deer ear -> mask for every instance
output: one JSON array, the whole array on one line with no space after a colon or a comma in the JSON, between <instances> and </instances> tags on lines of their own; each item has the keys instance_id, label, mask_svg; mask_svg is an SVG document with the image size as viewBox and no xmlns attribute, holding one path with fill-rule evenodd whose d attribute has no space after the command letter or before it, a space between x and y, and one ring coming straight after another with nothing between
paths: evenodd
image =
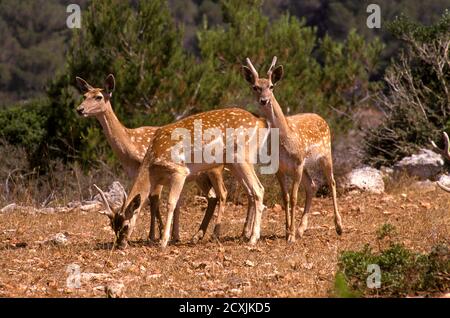
<instances>
[{"instance_id":1,"label":"deer ear","mask_svg":"<svg viewBox=\"0 0 450 318\"><path fill-rule=\"evenodd\" d=\"M141 195L139 194L137 194L131 201L128 205L125 210L125 215L126 219L132 219L130 218L134 216L133 215L139 212L138 208L140 207L141 203Z\"/></svg>"},{"instance_id":2,"label":"deer ear","mask_svg":"<svg viewBox=\"0 0 450 318\"><path fill-rule=\"evenodd\" d=\"M85 81L85 80L80 77L76 77L76 79L77 85L81 93L85 94L86 93L90 90L94 88Z\"/></svg>"},{"instance_id":3,"label":"deer ear","mask_svg":"<svg viewBox=\"0 0 450 318\"><path fill-rule=\"evenodd\" d=\"M278 65L273 71L271 75L271 80L274 85L279 81L282 79L284 72L283 67L282 65Z\"/></svg>"},{"instance_id":4,"label":"deer ear","mask_svg":"<svg viewBox=\"0 0 450 318\"><path fill-rule=\"evenodd\" d=\"M241 71L246 81L252 85L254 85L256 81L256 79L253 73L250 69L249 67L245 66L241 66Z\"/></svg>"},{"instance_id":5,"label":"deer ear","mask_svg":"<svg viewBox=\"0 0 450 318\"><path fill-rule=\"evenodd\" d=\"M106 79L105 82L105 89L108 94L111 95L115 88L115 79L113 75L111 74L109 74Z\"/></svg>"}]
</instances>

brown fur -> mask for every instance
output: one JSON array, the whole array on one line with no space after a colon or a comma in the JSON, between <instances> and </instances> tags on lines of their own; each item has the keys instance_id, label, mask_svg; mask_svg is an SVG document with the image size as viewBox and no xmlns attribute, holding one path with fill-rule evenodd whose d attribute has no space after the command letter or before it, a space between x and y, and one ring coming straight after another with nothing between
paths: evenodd
<instances>
[{"instance_id":1,"label":"brown fur","mask_svg":"<svg viewBox=\"0 0 450 318\"><path fill-rule=\"evenodd\" d=\"M244 77L251 85L263 115L273 128L278 128L280 133L280 168L277 176L281 187L286 217L287 240L291 242L295 241L296 232L295 225L295 210L297 202L297 195L300 182L304 185L306 192L306 201L301 224L298 230L300 236L302 236L307 227L308 217L312 199L316 189L313 181L305 168L305 164L319 164L327 178L333 194L336 232L342 234L342 224L341 217L338 211L336 195L336 187L333 172L331 153L331 141L330 130L326 122L319 116L315 114L302 114L289 117L285 116L273 93L274 87L283 75L283 67L279 66L275 68L276 58L275 56L268 72L268 78L260 78L256 70L248 58L247 65L242 67ZM293 179L290 190L288 184L289 177Z\"/></svg>"},{"instance_id":2,"label":"brown fur","mask_svg":"<svg viewBox=\"0 0 450 318\"><path fill-rule=\"evenodd\" d=\"M84 94L84 101L77 108L78 113L84 117L95 117L100 122L107 140L124 169L131 179L135 179L138 174L139 168L144 158L150 144L152 143L155 133L160 128L153 126L145 126L133 129L127 128L119 121L112 108L110 94L114 89L115 81L113 76L109 75L105 82L105 88L94 88L84 80L77 76L77 82L81 90ZM213 214L217 203L224 205L226 198L226 192L223 194L224 185L223 187L222 172L219 167L219 170L212 171L208 174L201 174L194 179L202 191L208 199L208 206L205 213L205 217ZM152 202L151 211L152 215L149 236L151 240L156 240L156 219L158 219L161 230L163 226L161 217L159 211L159 197L163 187L156 189L152 196ZM173 240L179 240L179 207L176 207L173 236ZM201 238L206 231L205 222L203 222L198 234ZM213 184L217 185L215 191L219 199L215 197L214 193L210 192ZM112 223L118 223L113 218Z\"/></svg>"},{"instance_id":3,"label":"brown fur","mask_svg":"<svg viewBox=\"0 0 450 318\"><path fill-rule=\"evenodd\" d=\"M224 135L226 128L236 128L240 127L247 129L258 127L265 127L265 123L246 111L236 108L230 108L211 111L194 115L160 128L156 133L152 144L147 153L141 166L137 177L121 212L125 219L123 226L121 241L128 239L131 234L135 224L137 216L150 192L157 187L167 185L170 189L168 201L168 214L162 241L162 248L167 245L174 210L185 181L198 173L205 171L221 168L224 164L216 163L189 163L183 162L177 163L172 160L171 153L172 148L178 141L172 139L172 132L177 128L187 129L192 135L194 131L194 120L202 120L203 131L209 128L219 128ZM251 224L246 223L246 232L251 232L250 244L255 244L258 239L263 206L262 202L264 189L257 178L252 165L246 163L226 164L231 168L232 172L247 190L251 203L248 214L254 213L255 217ZM132 204L138 198L145 198L140 201L140 206L136 207ZM224 146L224 155L226 155L226 150ZM251 152L258 149L250 149Z\"/></svg>"}]
</instances>

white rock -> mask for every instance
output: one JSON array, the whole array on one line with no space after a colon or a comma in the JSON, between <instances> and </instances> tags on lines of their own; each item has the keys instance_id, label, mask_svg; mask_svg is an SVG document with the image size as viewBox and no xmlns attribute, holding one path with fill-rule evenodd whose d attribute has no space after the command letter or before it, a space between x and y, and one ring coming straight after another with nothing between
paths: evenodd
<instances>
[{"instance_id":1,"label":"white rock","mask_svg":"<svg viewBox=\"0 0 450 318\"><path fill-rule=\"evenodd\" d=\"M109 298L120 298L124 297L125 286L123 283L119 282L111 282L113 283L109 283L105 288L106 296Z\"/></svg>"},{"instance_id":2,"label":"white rock","mask_svg":"<svg viewBox=\"0 0 450 318\"><path fill-rule=\"evenodd\" d=\"M97 202L96 203L84 204L80 206L80 210L86 212L92 211L96 211L102 208L102 207L101 203Z\"/></svg>"},{"instance_id":3,"label":"white rock","mask_svg":"<svg viewBox=\"0 0 450 318\"><path fill-rule=\"evenodd\" d=\"M67 236L63 233L57 233L46 241L44 242L60 246L63 246L68 244L68 240Z\"/></svg>"},{"instance_id":4,"label":"white rock","mask_svg":"<svg viewBox=\"0 0 450 318\"><path fill-rule=\"evenodd\" d=\"M443 171L444 161L441 155L427 149L420 149L418 154L413 154L412 156L406 157L401 160L394 165L394 172L397 173L406 172L408 175L418 177L422 180L430 179L435 180L438 175Z\"/></svg>"},{"instance_id":5,"label":"white rock","mask_svg":"<svg viewBox=\"0 0 450 318\"><path fill-rule=\"evenodd\" d=\"M385 188L382 174L379 170L367 166L362 168L354 169L344 177L343 187L349 190L356 189L360 190L379 194L383 193Z\"/></svg>"},{"instance_id":6,"label":"white rock","mask_svg":"<svg viewBox=\"0 0 450 318\"><path fill-rule=\"evenodd\" d=\"M437 181L441 184L448 187L450 186L450 176L446 174L444 174L440 176Z\"/></svg>"},{"instance_id":7,"label":"white rock","mask_svg":"<svg viewBox=\"0 0 450 318\"><path fill-rule=\"evenodd\" d=\"M8 205L7 205L0 210L1 213L5 213L14 211L17 207L17 204L16 203L12 203Z\"/></svg>"},{"instance_id":8,"label":"white rock","mask_svg":"<svg viewBox=\"0 0 450 318\"><path fill-rule=\"evenodd\" d=\"M97 281L101 281L110 279L112 277L108 274L102 273L81 273L81 275L80 277L83 282Z\"/></svg>"},{"instance_id":9,"label":"white rock","mask_svg":"<svg viewBox=\"0 0 450 318\"><path fill-rule=\"evenodd\" d=\"M116 181L115 181L108 187L108 191L104 192L107 199L111 206L121 206L122 204L124 191L126 193L123 186L122 186L120 182ZM97 202L103 204L100 194L96 194L93 199L94 202L86 202L88 203L92 203Z\"/></svg>"},{"instance_id":10,"label":"white rock","mask_svg":"<svg viewBox=\"0 0 450 318\"><path fill-rule=\"evenodd\" d=\"M381 169L380 170L384 177L392 177L394 173L394 169L390 167L383 166L379 168Z\"/></svg>"},{"instance_id":11,"label":"white rock","mask_svg":"<svg viewBox=\"0 0 450 318\"><path fill-rule=\"evenodd\" d=\"M246 260L244 264L246 265L244 266L250 267L254 267L255 265L255 263L249 260Z\"/></svg>"}]
</instances>

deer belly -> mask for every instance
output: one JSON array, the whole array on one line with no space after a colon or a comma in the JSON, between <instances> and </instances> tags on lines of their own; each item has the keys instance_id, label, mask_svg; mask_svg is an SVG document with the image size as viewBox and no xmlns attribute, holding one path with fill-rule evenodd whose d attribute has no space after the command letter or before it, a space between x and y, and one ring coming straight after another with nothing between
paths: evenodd
<instances>
[{"instance_id":1,"label":"deer belly","mask_svg":"<svg viewBox=\"0 0 450 318\"><path fill-rule=\"evenodd\" d=\"M221 163L200 163L202 164L196 163L185 164L189 171L189 176L193 176L198 174L218 167L219 166L224 165Z\"/></svg>"}]
</instances>

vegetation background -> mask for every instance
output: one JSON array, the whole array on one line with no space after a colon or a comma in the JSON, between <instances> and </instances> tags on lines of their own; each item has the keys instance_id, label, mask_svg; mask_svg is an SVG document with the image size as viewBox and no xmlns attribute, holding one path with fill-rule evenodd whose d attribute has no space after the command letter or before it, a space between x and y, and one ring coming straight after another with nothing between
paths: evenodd
<instances>
[{"instance_id":1,"label":"vegetation background","mask_svg":"<svg viewBox=\"0 0 450 318\"><path fill-rule=\"evenodd\" d=\"M286 114L315 111L328 120L334 134L336 162L352 166L367 163L377 166L390 164L426 144L431 137L439 141L440 131L448 127L449 102L448 87L449 78L448 49L450 23L449 0L415 1L377 1L381 8L382 26L379 30L366 27L368 1L294 0L238 0L136 1L100 0L96 1L30 0L19 1L1 0L0 5L0 23L2 34L0 45L0 127L1 178L7 181L3 189L3 199L7 201L14 184L33 179L48 183L47 191L40 183L34 201L40 202L52 194L58 180L68 180L76 173L76 179L107 169L109 176L120 174L121 170L95 119L80 119L73 109L83 100L76 88L75 76L81 76L95 86L101 86L107 74L114 73L117 85L112 104L121 121L128 127L144 125L161 125L194 113L216 108L236 105L256 111L252 94L239 72L240 66L248 55L261 72L265 72L274 54L285 67L285 77L275 92ZM74 2L82 7L82 29L70 29L66 27L67 5ZM415 95L411 98L403 93L413 91ZM78 181L73 187L83 188ZM399 94L398 87L402 87L403 95Z\"/></svg>"},{"instance_id":2,"label":"vegetation background","mask_svg":"<svg viewBox=\"0 0 450 318\"><path fill-rule=\"evenodd\" d=\"M68 213L35 213L80 200L92 198L94 182L105 189L116 179L127 187L130 183L108 145L97 120L79 118L74 109L83 100L76 87L75 77L80 76L99 88L109 73L115 74L116 87L111 105L125 126L162 125L195 113L221 107L238 106L257 112L253 94L238 70L246 57L250 57L261 73L265 73L274 54L284 66L285 76L275 91L285 113L315 112L327 119L333 132L334 162L338 176L359 165L387 166L429 144L430 139L440 142L442 130L450 132L450 0L379 0L375 1L291 0L20 0L0 0L0 201L2 226L0 233L0 268L0 296L57 296L74 295L66 288L67 264L80 263L84 269L123 280L129 296L212 297L220 296L263 297L335 296L342 297L370 296L448 295L450 280L448 194L414 186L412 178L387 182L386 194L340 194L339 205L345 216L345 236L333 238L331 203L328 197L314 200L309 232L294 245L285 245L282 209L278 206L280 193L271 176L262 176L268 210L263 230L273 234L263 239L257 249L236 248L239 226L229 226L223 242L171 245L169 253L154 249L147 242L149 215L145 212L139 222L132 248L122 253L111 253L111 230L104 217L75 208ZM202 201L190 194L181 217L183 240L194 232L202 215ZM226 213L228 223L240 223L244 208L239 206L239 193L228 178L229 202ZM67 4L78 3L82 9L81 30L66 27ZM367 289L367 264L380 264L382 272L382 289ZM366 24L368 3L376 2L381 8L381 29L369 29ZM68 246L43 246L44 238L57 233L69 238ZM75 295L88 296L104 293L97 281L85 284Z\"/></svg>"}]
</instances>

